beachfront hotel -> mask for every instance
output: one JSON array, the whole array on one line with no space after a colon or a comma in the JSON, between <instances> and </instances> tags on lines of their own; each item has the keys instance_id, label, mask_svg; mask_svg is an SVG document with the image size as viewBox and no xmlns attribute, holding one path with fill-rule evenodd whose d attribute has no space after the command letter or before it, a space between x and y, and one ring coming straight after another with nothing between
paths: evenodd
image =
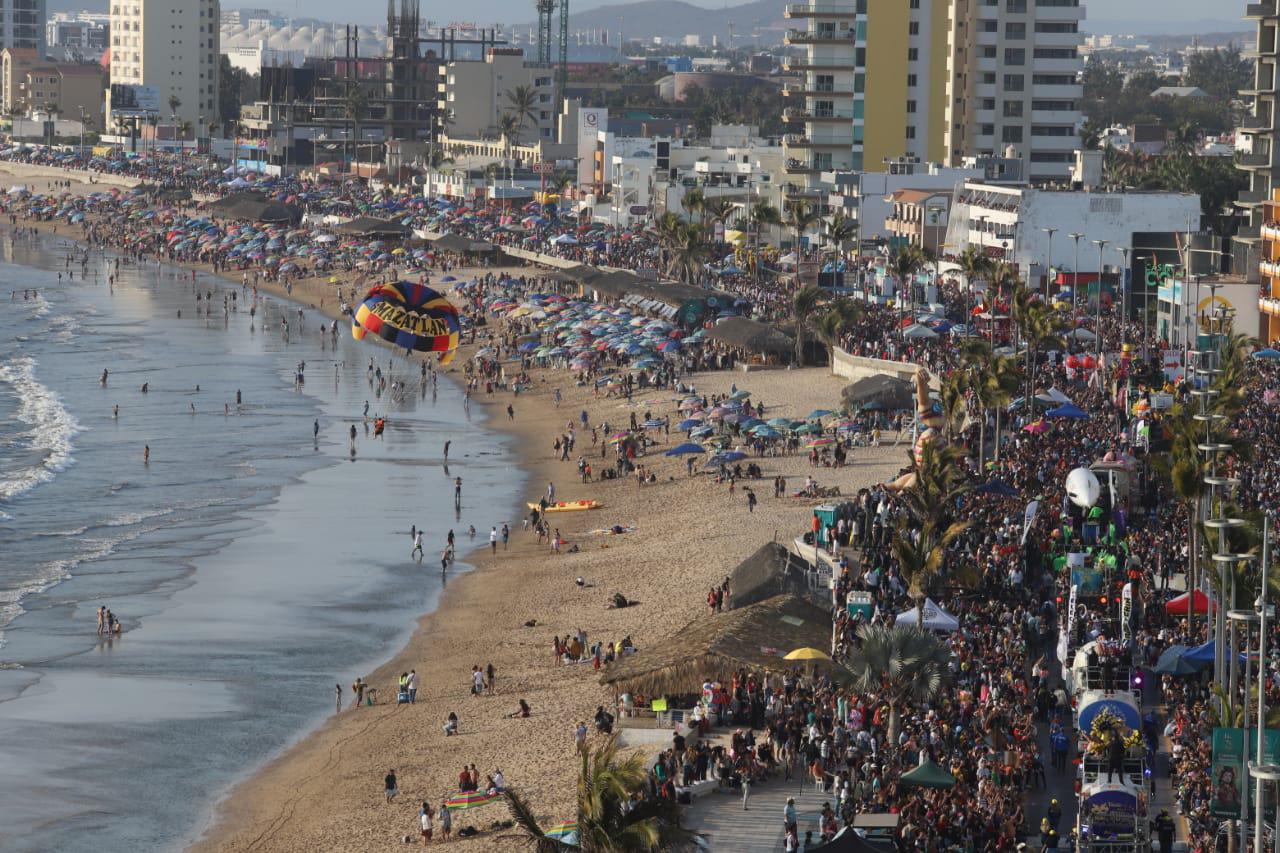
<instances>
[{"instance_id":1,"label":"beachfront hotel","mask_svg":"<svg viewBox=\"0 0 1280 853\"><path fill-rule=\"evenodd\" d=\"M175 117L194 126L203 119L205 124L218 118L219 52L219 0L194 0L184 3L161 2L157 0L112 0L110 8L110 82L113 87L154 87L159 103L151 105L162 120ZM176 109L170 109L170 99L178 100ZM143 105L131 104L134 110Z\"/></svg>"}]
</instances>

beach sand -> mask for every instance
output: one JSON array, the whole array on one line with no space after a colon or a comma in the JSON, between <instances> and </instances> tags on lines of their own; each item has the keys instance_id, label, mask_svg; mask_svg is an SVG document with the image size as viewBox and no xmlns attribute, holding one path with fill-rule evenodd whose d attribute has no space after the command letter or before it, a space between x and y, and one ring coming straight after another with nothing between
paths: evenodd
<instances>
[{"instance_id":1,"label":"beach sand","mask_svg":"<svg viewBox=\"0 0 1280 853\"><path fill-rule=\"evenodd\" d=\"M576 457L586 456L598 472L613 461L579 428L578 444L569 462L557 461L551 445L584 408L593 426L603 420L625 426L632 410L620 399L595 398L587 388L575 388L566 372L534 370L532 390L475 399L516 442L516 461L529 475L528 500L537 500L551 480L559 501L592 498L605 506L590 512L560 513L548 517L579 553L554 555L511 517L511 547L489 554L487 530L478 530L475 544L483 547L465 558L475 569L449 582L439 607L419 620L418 628L405 648L374 672L357 674L378 689L382 705L345 709L239 785L220 803L212 826L194 846L197 851L367 851L401 844L406 835L417 839L417 811L424 798L436 805L454 792L463 765L476 764L482 778L499 768L547 826L576 817L573 730L579 720L590 722L597 705L612 709L612 691L601 686L590 664L559 665L552 656L552 636L585 630L590 639L612 642L628 636L643 650L659 643L705 611L707 590L766 542L787 542L807 528L814 500L772 497L772 478L781 473L791 491L801 486L808 472L823 486L838 485L849 496L860 487L891 479L906 462L907 444L853 450L845 469L810 469L805 454L760 460L764 480L740 483L732 497L709 476L686 477L684 459L661 456L662 445L640 461L658 476L658 483L639 486L634 478L579 484ZM843 382L822 369L732 372L692 376L700 394L727 393L733 383L752 392L768 409L766 416L803 416L815 408L836 408ZM467 840L467 850L514 850L520 843L512 830L491 830L490 825L509 817L501 804L455 813L454 830L472 824L481 835ZM336 288L325 275L296 282L290 298L337 317ZM638 418L675 414L675 395L671 390L636 394ZM496 670L496 696L470 696L470 668L492 664ZM393 703L398 674L415 668L421 683L414 706ZM383 776L394 768L401 795L391 805L383 797ZM445 737L441 727L450 710L461 718L459 736ZM637 528L634 532L612 537L588 532L618 524ZM615 591L639 604L622 610L607 609ZM753 514L748 509L742 486L752 484L760 503ZM460 381L469 346L446 371ZM533 709L530 719L509 718L524 698ZM279 284L259 284L261 290L283 296ZM463 281L480 270L460 269L452 272ZM331 705L333 696L316 696L317 705ZM507 420L505 406L514 404L515 420ZM564 398L558 407L552 401L558 388Z\"/></svg>"}]
</instances>

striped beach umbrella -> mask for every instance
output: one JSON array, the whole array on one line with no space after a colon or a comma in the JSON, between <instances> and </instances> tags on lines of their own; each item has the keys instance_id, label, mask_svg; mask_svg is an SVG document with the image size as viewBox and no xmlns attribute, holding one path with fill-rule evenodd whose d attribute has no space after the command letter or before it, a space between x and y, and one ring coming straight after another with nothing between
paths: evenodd
<instances>
[{"instance_id":1,"label":"striped beach umbrella","mask_svg":"<svg viewBox=\"0 0 1280 853\"><path fill-rule=\"evenodd\" d=\"M490 794L479 791L474 792L463 792L449 798L445 803L445 808L449 810L461 810L483 806L501 799L501 794Z\"/></svg>"},{"instance_id":2,"label":"striped beach umbrella","mask_svg":"<svg viewBox=\"0 0 1280 853\"><path fill-rule=\"evenodd\" d=\"M545 832L546 836L570 845L577 845L579 826L577 821L569 821L552 827Z\"/></svg>"}]
</instances>

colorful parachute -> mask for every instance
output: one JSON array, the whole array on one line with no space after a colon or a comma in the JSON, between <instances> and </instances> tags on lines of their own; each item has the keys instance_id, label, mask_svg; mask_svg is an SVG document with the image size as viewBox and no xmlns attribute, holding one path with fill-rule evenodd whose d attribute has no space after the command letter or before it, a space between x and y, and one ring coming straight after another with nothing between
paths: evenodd
<instances>
[{"instance_id":1,"label":"colorful parachute","mask_svg":"<svg viewBox=\"0 0 1280 853\"><path fill-rule=\"evenodd\" d=\"M407 282L378 285L371 289L353 314L352 333L355 340L362 340L366 333L372 333L408 351L440 352L440 362L445 365L452 360L459 344L460 324L457 309L436 291L428 287Z\"/></svg>"}]
</instances>

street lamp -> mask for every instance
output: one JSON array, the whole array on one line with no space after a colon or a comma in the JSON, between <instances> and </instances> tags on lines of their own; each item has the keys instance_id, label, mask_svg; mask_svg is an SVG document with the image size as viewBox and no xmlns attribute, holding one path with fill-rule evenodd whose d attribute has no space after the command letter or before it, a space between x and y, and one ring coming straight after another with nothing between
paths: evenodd
<instances>
[{"instance_id":1,"label":"street lamp","mask_svg":"<svg viewBox=\"0 0 1280 853\"><path fill-rule=\"evenodd\" d=\"M1083 233L1073 232L1068 235L1073 238L1074 244L1073 277L1072 296L1073 318L1073 328L1078 321L1079 293L1078 288L1079 244L1080 240L1084 237Z\"/></svg>"},{"instance_id":2,"label":"street lamp","mask_svg":"<svg viewBox=\"0 0 1280 853\"><path fill-rule=\"evenodd\" d=\"M1120 339L1122 344L1127 341L1127 324L1129 315L1128 304L1129 282L1130 273L1129 262L1130 247L1118 246L1114 249L1122 255L1122 266L1119 279L1119 285L1121 293Z\"/></svg>"},{"instance_id":3,"label":"street lamp","mask_svg":"<svg viewBox=\"0 0 1280 853\"><path fill-rule=\"evenodd\" d=\"M1102 287L1103 265L1103 252L1109 241L1105 240L1091 240L1098 248L1099 257L1098 286L1096 317L1096 332L1098 359L1099 363L1097 370L1101 371L1101 361L1103 350L1102 319ZM1101 388L1101 379L1099 375L1099 383Z\"/></svg>"},{"instance_id":4,"label":"street lamp","mask_svg":"<svg viewBox=\"0 0 1280 853\"><path fill-rule=\"evenodd\" d=\"M1044 227L1040 229L1048 235L1048 249L1046 261L1044 297L1047 303L1049 297L1049 280L1050 270L1052 266L1052 246L1053 236L1058 229L1054 227Z\"/></svg>"},{"instance_id":5,"label":"street lamp","mask_svg":"<svg viewBox=\"0 0 1280 853\"><path fill-rule=\"evenodd\" d=\"M83 105L78 105L78 109L80 114L80 122L81 126L80 131L79 157L84 157L85 115L85 109Z\"/></svg>"}]
</instances>

